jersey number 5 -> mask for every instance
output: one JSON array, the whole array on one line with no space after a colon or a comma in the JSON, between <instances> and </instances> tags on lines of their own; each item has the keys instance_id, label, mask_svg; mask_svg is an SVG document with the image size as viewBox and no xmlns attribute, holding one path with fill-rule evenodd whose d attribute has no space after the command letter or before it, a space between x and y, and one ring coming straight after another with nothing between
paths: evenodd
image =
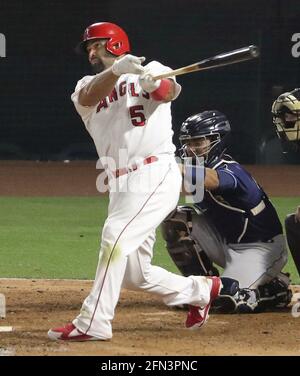
<instances>
[{"instance_id":1,"label":"jersey number 5","mask_svg":"<svg viewBox=\"0 0 300 376\"><path fill-rule=\"evenodd\" d=\"M129 108L130 115L132 124L135 126L144 126L146 123L146 119L144 113L143 114L144 109L143 105L137 105Z\"/></svg>"}]
</instances>

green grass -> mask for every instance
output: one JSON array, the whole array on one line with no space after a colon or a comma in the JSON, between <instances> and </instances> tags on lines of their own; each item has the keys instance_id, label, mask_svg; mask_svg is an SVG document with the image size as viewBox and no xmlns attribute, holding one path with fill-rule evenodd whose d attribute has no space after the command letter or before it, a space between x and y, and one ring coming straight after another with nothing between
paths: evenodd
<instances>
[{"instance_id":1,"label":"green grass","mask_svg":"<svg viewBox=\"0 0 300 376\"><path fill-rule=\"evenodd\" d=\"M0 269L0 276L5 277L63 278L92 278L94 274L97 263L99 243L99 235L103 221L106 216L107 201L94 198L0 198L1 215L0 220L0 258L1 262Z\"/></svg>"},{"instance_id":2,"label":"green grass","mask_svg":"<svg viewBox=\"0 0 300 376\"><path fill-rule=\"evenodd\" d=\"M66 278L93 279L97 263L100 238L103 223L107 214L107 198L26 198L14 198L0 197L0 277L53 278ZM153 263L174 272L178 272L164 247L164 242L158 230ZM277 208L281 219L288 213L293 212L295 208L300 202L300 198L272 198L273 202ZM295 283L300 283L299 276L291 259L286 269L290 272Z\"/></svg>"}]
</instances>

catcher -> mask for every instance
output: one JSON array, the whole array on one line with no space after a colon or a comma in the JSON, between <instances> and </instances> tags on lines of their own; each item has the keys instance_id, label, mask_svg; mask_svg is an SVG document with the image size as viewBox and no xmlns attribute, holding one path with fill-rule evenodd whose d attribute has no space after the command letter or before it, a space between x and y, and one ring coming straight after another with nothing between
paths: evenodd
<instances>
[{"instance_id":1,"label":"catcher","mask_svg":"<svg viewBox=\"0 0 300 376\"><path fill-rule=\"evenodd\" d=\"M300 152L300 88L297 88L292 91L281 94L274 102L272 106L273 124L275 125L277 134L282 143L284 152ZM288 244L293 258L299 274L300 276L300 206L298 206L295 213L288 215L285 220L285 225Z\"/></svg>"},{"instance_id":2,"label":"catcher","mask_svg":"<svg viewBox=\"0 0 300 376\"><path fill-rule=\"evenodd\" d=\"M193 206L180 206L162 223L162 231L171 257L183 275L219 275L214 263L223 268L222 280L223 286L220 297L213 304L222 312L256 312L279 306L286 306L291 301L291 292L289 288L289 278L281 272L287 261L287 252L281 224L275 209L264 191L241 165L225 153L231 128L229 122L223 113L214 110L199 113L188 118L181 126L180 135L182 158L190 158L194 160L203 157L205 170L204 187L204 199L200 202L195 202ZM192 180L192 176L185 175L185 179Z\"/></svg>"}]
</instances>

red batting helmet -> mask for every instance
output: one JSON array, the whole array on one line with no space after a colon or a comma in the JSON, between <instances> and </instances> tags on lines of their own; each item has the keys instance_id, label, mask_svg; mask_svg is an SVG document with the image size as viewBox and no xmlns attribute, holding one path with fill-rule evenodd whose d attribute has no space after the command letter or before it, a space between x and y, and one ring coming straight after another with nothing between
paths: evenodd
<instances>
[{"instance_id":1,"label":"red batting helmet","mask_svg":"<svg viewBox=\"0 0 300 376\"><path fill-rule=\"evenodd\" d=\"M116 56L119 56L127 52L130 52L130 46L127 34L126 35L125 31L118 26L112 23L106 22L99 22L91 25L86 28L83 35L83 40L76 48L76 52L86 52L86 45L88 41L95 39L108 39L106 46L106 50Z\"/></svg>"}]
</instances>

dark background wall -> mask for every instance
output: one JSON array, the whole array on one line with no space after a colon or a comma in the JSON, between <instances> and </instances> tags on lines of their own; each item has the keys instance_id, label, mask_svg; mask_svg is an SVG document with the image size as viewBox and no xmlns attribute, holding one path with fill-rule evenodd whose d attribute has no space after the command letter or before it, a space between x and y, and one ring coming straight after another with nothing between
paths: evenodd
<instances>
[{"instance_id":1,"label":"dark background wall","mask_svg":"<svg viewBox=\"0 0 300 376\"><path fill-rule=\"evenodd\" d=\"M261 49L261 56L259 60L208 71L177 77L183 88L183 92L173 105L175 138L182 121L193 113L215 108L226 113L231 122L233 130L233 155L244 163L274 162L281 155L272 125L270 110L272 102L277 95L300 85L299 57L293 57L291 51L296 42L291 40L293 34L299 33L300 0L254 0L250 2L241 0L168 0L153 1L89 0L85 1L49 0L0 0L0 32L6 35L7 58L0 58L0 158L10 158L53 159L66 157L66 150L77 149L73 157L89 157L94 150L89 137L73 107L70 96L78 79L89 72L89 66L83 58L76 56L73 50L87 25L99 21L115 22L124 28L130 36L134 54L146 56L148 60L156 59L173 68L180 67L219 53L251 44L258 44Z\"/></svg>"}]
</instances>

